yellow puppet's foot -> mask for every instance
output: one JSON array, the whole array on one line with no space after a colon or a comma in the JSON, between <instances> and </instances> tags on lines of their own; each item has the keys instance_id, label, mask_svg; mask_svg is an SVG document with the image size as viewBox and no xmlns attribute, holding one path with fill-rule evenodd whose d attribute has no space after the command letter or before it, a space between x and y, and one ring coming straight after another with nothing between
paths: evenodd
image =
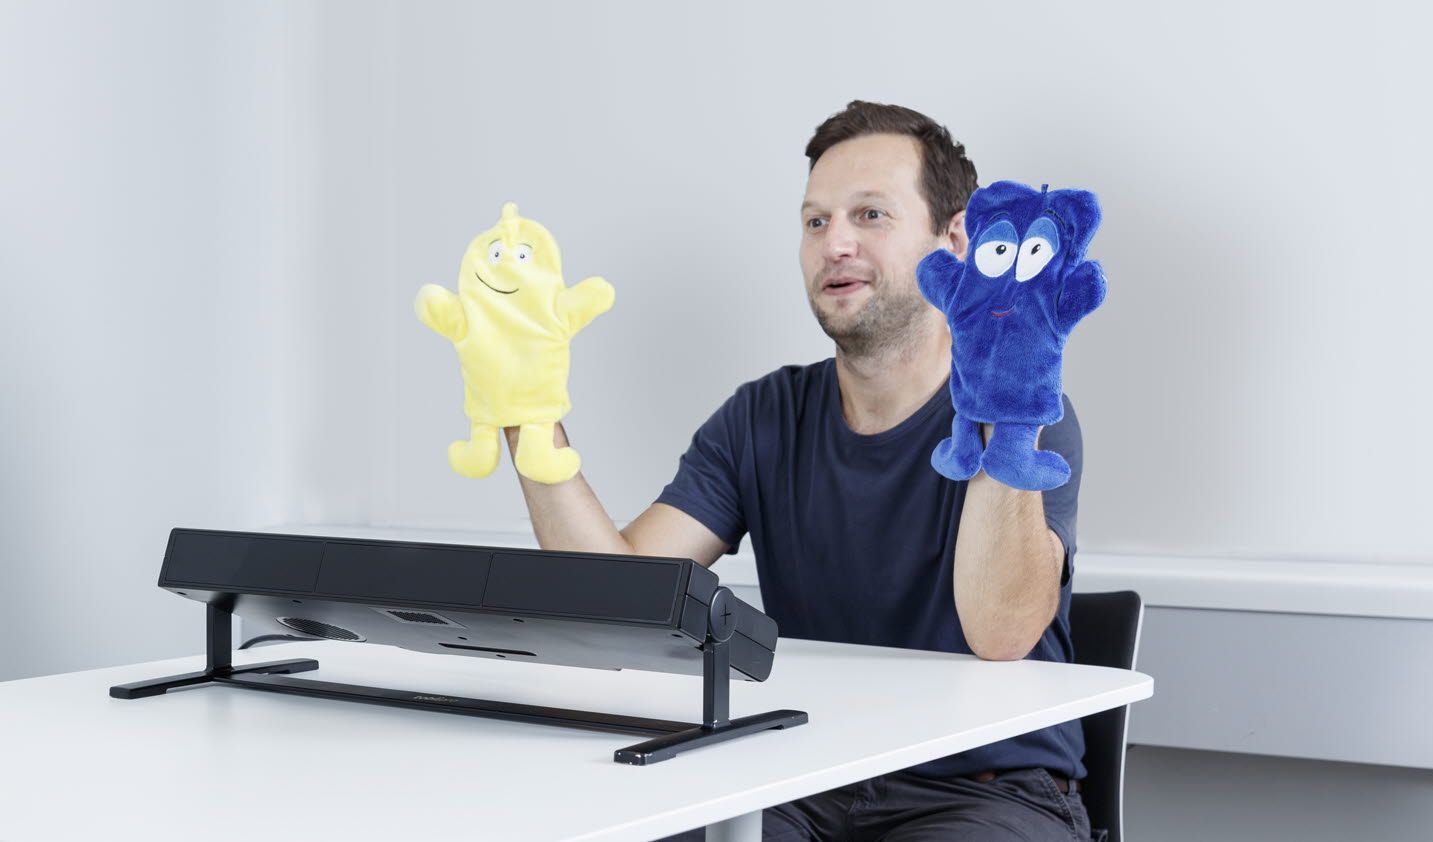
<instances>
[{"instance_id":1,"label":"yellow puppet's foot","mask_svg":"<svg viewBox=\"0 0 1433 842\"><path fill-rule=\"evenodd\" d=\"M553 443L554 423L522 424L514 459L515 467L520 474L535 481L547 484L554 484L566 481L576 475L580 467L580 455L571 447L556 448Z\"/></svg>"},{"instance_id":2,"label":"yellow puppet's foot","mask_svg":"<svg viewBox=\"0 0 1433 842\"><path fill-rule=\"evenodd\" d=\"M500 453L500 441L497 428L489 426L473 425L471 441L456 441L450 444L448 451L449 464L455 472L466 477L475 478L485 477L494 471L499 461Z\"/></svg>"}]
</instances>

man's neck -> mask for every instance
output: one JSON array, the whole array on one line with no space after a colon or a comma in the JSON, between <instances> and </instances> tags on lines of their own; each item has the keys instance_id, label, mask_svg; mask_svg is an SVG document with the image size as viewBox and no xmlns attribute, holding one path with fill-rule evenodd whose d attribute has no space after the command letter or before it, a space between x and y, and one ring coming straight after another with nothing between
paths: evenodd
<instances>
[{"instance_id":1,"label":"man's neck","mask_svg":"<svg viewBox=\"0 0 1433 842\"><path fill-rule=\"evenodd\" d=\"M836 371L843 414L849 428L858 434L873 435L895 427L909 417L945 385L951 367L950 334L942 318L911 337L909 342L868 356L856 357L845 354L838 348L836 354Z\"/></svg>"}]
</instances>

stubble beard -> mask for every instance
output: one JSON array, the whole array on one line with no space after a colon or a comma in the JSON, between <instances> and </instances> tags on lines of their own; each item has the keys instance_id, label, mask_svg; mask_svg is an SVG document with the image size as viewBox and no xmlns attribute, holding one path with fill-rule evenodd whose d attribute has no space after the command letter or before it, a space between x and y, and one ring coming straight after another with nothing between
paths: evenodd
<instances>
[{"instance_id":1,"label":"stubble beard","mask_svg":"<svg viewBox=\"0 0 1433 842\"><path fill-rule=\"evenodd\" d=\"M820 292L808 296L809 304L823 331L832 339L843 356L852 359L882 358L903 351L915 341L920 329L920 316L929 305L912 283L910 292L897 291L884 284L878 287L873 285L868 299L857 313L833 313L823 310L817 303Z\"/></svg>"}]
</instances>

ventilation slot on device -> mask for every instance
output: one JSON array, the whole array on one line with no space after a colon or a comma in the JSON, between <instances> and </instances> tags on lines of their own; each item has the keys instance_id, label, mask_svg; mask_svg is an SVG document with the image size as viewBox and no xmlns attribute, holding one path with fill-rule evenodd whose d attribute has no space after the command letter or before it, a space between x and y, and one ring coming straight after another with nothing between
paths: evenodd
<instances>
[{"instance_id":1,"label":"ventilation slot on device","mask_svg":"<svg viewBox=\"0 0 1433 842\"><path fill-rule=\"evenodd\" d=\"M444 626L458 628L467 628L462 625L435 613L422 611L395 609L388 609L374 608L380 613L399 622L407 624L421 625Z\"/></svg>"},{"instance_id":2,"label":"ventilation slot on device","mask_svg":"<svg viewBox=\"0 0 1433 842\"><path fill-rule=\"evenodd\" d=\"M471 651L493 653L501 656L510 655L515 655L531 657L536 657L535 653L526 651L495 648L439 642L439 645L446 648Z\"/></svg>"},{"instance_id":3,"label":"ventilation slot on device","mask_svg":"<svg viewBox=\"0 0 1433 842\"><path fill-rule=\"evenodd\" d=\"M289 628L302 633L318 637L335 640L355 642L363 642L365 638L349 630L330 624L305 618L283 617L277 618L278 622Z\"/></svg>"}]
</instances>

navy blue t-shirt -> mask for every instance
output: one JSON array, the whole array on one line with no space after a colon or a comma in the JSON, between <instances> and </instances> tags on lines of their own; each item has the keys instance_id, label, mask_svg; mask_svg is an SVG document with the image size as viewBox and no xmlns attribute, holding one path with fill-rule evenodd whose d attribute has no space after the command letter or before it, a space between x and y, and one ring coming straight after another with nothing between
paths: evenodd
<instances>
[{"instance_id":1,"label":"navy blue t-shirt","mask_svg":"<svg viewBox=\"0 0 1433 842\"><path fill-rule=\"evenodd\" d=\"M751 535L764 611L777 621L782 637L963 653L971 653L962 633L953 598L953 554L967 483L943 478L929 463L933 447L950 433L954 412L946 387L897 426L872 436L853 433L842 415L834 358L807 366L787 366L742 386L697 430L674 478L656 500L691 514L735 550L744 535ZM1082 446L1077 417L1065 396L1063 420L1042 430L1039 447L1062 454L1073 471L1069 483L1043 494L1046 522L1067 547L1057 615L1027 658L1068 663L1073 655L1068 623ZM1077 720L912 767L909 771L936 778L989 770L1044 767L1073 778L1083 778L1083 733Z\"/></svg>"}]
</instances>

